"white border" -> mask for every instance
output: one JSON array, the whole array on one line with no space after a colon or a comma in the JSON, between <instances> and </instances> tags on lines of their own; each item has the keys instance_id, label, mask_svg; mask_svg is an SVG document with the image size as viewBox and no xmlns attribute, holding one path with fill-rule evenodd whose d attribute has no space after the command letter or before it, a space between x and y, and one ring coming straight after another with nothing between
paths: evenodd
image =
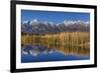
<instances>
[{"instance_id":1,"label":"white border","mask_svg":"<svg viewBox=\"0 0 100 73\"><path fill-rule=\"evenodd\" d=\"M45 6L41 6L31 5L33 6L29 5L16 5L16 69L35 68L44 67L48 67L63 66L68 66L77 65L81 65L94 64L94 9L77 8L63 7L57 7ZM71 12L83 12L81 13L85 12L83 13L89 12L90 14L90 37L91 35L90 40L90 49L91 47L90 52L90 60L86 60L74 61L65 61L51 62L44 62L30 63L21 63L21 23L20 25L21 21L21 9L32 10L42 10L49 11L47 10L52 11L56 11Z\"/></svg>"}]
</instances>

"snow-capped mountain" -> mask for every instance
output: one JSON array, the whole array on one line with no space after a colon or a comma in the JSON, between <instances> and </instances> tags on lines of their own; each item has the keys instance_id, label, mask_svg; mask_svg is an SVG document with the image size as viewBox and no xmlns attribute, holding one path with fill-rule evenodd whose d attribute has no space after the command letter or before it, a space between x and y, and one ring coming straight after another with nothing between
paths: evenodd
<instances>
[{"instance_id":1,"label":"snow-capped mountain","mask_svg":"<svg viewBox=\"0 0 100 73\"><path fill-rule=\"evenodd\" d=\"M68 25L79 24L89 25L89 21L85 21L87 22L79 20L75 21L70 21L64 20L63 24L64 23L66 25Z\"/></svg>"},{"instance_id":2,"label":"snow-capped mountain","mask_svg":"<svg viewBox=\"0 0 100 73\"><path fill-rule=\"evenodd\" d=\"M70 31L68 32L77 31L88 32L90 30L89 25L90 24L88 20L87 22L78 20L79 21L70 21L64 20L63 23L55 24L52 22L42 21L35 19L31 21L23 21L21 25L21 31L22 33L33 34L47 34L48 32L48 34L62 32Z\"/></svg>"}]
</instances>

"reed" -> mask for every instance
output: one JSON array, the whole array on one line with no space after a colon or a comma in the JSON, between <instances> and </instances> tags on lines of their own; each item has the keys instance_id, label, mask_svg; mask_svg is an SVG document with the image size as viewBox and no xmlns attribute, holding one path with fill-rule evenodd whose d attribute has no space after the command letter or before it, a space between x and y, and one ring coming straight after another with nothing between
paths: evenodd
<instances>
[{"instance_id":1,"label":"reed","mask_svg":"<svg viewBox=\"0 0 100 73\"><path fill-rule=\"evenodd\" d=\"M29 44L34 45L39 45L46 46L50 49L55 48L65 53L66 54L68 54L68 52L72 53L77 54L77 53L81 55L83 53L87 55L89 55L90 49L90 33L88 32L63 32L61 33L52 34L38 35L27 35L29 34L23 35L21 37L21 44L25 45Z\"/></svg>"}]
</instances>

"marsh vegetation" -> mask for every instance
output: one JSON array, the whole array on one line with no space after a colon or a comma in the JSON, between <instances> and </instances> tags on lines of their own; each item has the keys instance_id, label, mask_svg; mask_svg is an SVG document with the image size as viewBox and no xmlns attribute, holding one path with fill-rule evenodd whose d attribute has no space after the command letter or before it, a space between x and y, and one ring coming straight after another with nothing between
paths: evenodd
<instances>
[{"instance_id":1,"label":"marsh vegetation","mask_svg":"<svg viewBox=\"0 0 100 73\"><path fill-rule=\"evenodd\" d=\"M29 34L25 35L22 35L21 42L23 43L21 43L23 46L28 45L34 45L41 46L45 46L49 49L55 49L61 52L65 55L71 54L75 54L80 56L81 55L85 55L89 56L90 50L90 38L89 40L90 36L90 33L88 32L63 32L61 33L52 34L38 35L27 35Z\"/></svg>"}]
</instances>

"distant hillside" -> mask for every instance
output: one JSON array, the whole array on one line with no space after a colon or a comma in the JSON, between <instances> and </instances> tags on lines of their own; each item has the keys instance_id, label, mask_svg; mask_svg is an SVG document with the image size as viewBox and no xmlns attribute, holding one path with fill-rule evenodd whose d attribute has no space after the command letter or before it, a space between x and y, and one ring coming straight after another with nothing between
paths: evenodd
<instances>
[{"instance_id":1,"label":"distant hillside","mask_svg":"<svg viewBox=\"0 0 100 73\"><path fill-rule=\"evenodd\" d=\"M90 30L90 23L89 22L79 21L80 20L76 21L66 21L66 20L62 22L64 23L55 24L51 22L42 22L38 20L34 19L33 21L23 21L21 24L21 30L22 34L50 34L62 32L71 32L76 31L85 32L89 32Z\"/></svg>"}]
</instances>

